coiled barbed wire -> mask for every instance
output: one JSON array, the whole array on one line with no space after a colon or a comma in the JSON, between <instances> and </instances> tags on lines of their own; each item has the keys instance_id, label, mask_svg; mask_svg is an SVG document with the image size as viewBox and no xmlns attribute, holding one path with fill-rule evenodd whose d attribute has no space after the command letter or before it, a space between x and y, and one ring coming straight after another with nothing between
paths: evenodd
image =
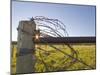
<instances>
[{"instance_id":1,"label":"coiled barbed wire","mask_svg":"<svg viewBox=\"0 0 100 75\"><path fill-rule=\"evenodd\" d=\"M40 30L40 36L47 37L47 36L50 37L68 37L69 36L67 30L66 29L66 25L63 24L60 20L56 19L50 19L46 17L42 16L37 16L31 19L32 22L32 20L35 21L36 25L37 25L39 30ZM78 55L76 50L74 50L74 48L68 43L64 43L64 45L66 45L70 48L71 52L71 54L70 55L66 53L52 45L51 45L44 40L46 44L49 44L47 45L62 53L66 56L68 56L68 59L72 59L69 64L69 65L63 67L63 68L67 67L68 68L78 61L79 62L80 62L85 65L89 67L90 68L94 69L93 68L93 67L89 66L91 65L87 65L84 61L78 59ZM46 68L48 71L47 66L45 64L41 53L39 51L40 57L41 55L42 61L43 63L46 67ZM47 51L45 50L38 48L40 50Z\"/></svg>"}]
</instances>

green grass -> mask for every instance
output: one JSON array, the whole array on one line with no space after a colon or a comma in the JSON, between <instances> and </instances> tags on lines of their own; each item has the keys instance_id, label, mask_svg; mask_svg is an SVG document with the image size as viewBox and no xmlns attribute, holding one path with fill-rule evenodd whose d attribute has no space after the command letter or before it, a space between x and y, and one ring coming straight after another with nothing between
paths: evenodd
<instances>
[{"instance_id":1,"label":"green grass","mask_svg":"<svg viewBox=\"0 0 100 75\"><path fill-rule=\"evenodd\" d=\"M35 65L34 69L35 67L35 72L46 72L57 71L61 71L76 70L91 69L91 68L83 64L78 61L77 61L72 64L71 65L72 58L71 58L68 56L67 56L64 54L56 50L48 45L38 44L38 48L39 47L45 50L45 51L40 50L36 48L36 52L35 57L36 55L36 61ZM87 64L95 69L96 62L94 61L96 61L95 50L96 50L95 48L95 44L72 44L72 46L76 51L78 55L78 59L83 61ZM65 45L61 44L57 45L52 45L58 48L62 51L70 55L71 55L71 51L70 48ZM14 51L13 50L12 63L13 67L12 68L12 72L15 73L16 71L16 56L15 58L16 50L16 44L13 49Z\"/></svg>"}]
</instances>

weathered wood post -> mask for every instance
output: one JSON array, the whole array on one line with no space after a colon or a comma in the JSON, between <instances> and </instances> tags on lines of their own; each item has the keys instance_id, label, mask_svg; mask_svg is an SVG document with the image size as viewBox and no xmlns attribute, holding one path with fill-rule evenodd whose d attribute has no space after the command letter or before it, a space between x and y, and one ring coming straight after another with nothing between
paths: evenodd
<instances>
[{"instance_id":1,"label":"weathered wood post","mask_svg":"<svg viewBox=\"0 0 100 75\"><path fill-rule=\"evenodd\" d=\"M34 31L36 30L36 25L34 21L20 21L19 24L18 29L17 27L18 33L18 37L17 52L17 56L16 69L16 73L21 73L19 74L24 73L30 73L34 72L35 57L34 53L35 51L35 45L32 40L33 39L32 36L36 36L35 35Z\"/></svg>"}]
</instances>

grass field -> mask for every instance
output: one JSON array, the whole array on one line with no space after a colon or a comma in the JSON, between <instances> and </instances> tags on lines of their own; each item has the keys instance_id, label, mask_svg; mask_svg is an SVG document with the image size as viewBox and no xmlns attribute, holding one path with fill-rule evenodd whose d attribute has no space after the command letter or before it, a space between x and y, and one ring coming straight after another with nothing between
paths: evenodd
<instances>
[{"instance_id":1,"label":"grass field","mask_svg":"<svg viewBox=\"0 0 100 75\"><path fill-rule=\"evenodd\" d=\"M57 50L53 48L48 45L44 44L40 44L36 45L36 54L35 52L36 60L35 66L34 69L35 67L35 72L45 72L58 71L62 71L77 70L84 70L95 69L96 67L96 58L95 49L96 51L95 45L94 43L90 44L84 43L86 44L81 43L79 44L71 44L71 45L75 50L77 54L78 57L76 58L79 60L80 60L85 63L85 64L82 63L78 61L73 62L72 63L73 59ZM12 51L13 49L11 64L12 73L15 73L16 71L16 51L17 53L16 45L12 45ZM54 45L53 43L53 46L70 55L72 55L72 53L70 49L67 45L60 44L56 45L56 44ZM75 58L77 57L74 55L72 56ZM91 66L93 68L88 67ZM87 65L85 65L86 63ZM87 66L88 64L89 66Z\"/></svg>"}]
</instances>

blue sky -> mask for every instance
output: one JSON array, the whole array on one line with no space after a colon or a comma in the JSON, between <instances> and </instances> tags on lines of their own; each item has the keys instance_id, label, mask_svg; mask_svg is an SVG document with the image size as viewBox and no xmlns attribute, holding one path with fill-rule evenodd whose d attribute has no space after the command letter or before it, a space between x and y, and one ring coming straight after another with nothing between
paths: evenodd
<instances>
[{"instance_id":1,"label":"blue sky","mask_svg":"<svg viewBox=\"0 0 100 75\"><path fill-rule=\"evenodd\" d=\"M78 5L76 5L62 4L58 4L44 3L28 2L22 2L12 1L12 40L15 41L17 40L17 32L16 27L17 29L20 20L29 20L29 18L37 16L43 16L54 19L58 19L63 22L66 26L66 29L69 35L70 36L74 36L72 37L79 36L95 36L95 23L96 25L95 17L96 11L94 10L96 10L95 6Z\"/></svg>"}]
</instances>

